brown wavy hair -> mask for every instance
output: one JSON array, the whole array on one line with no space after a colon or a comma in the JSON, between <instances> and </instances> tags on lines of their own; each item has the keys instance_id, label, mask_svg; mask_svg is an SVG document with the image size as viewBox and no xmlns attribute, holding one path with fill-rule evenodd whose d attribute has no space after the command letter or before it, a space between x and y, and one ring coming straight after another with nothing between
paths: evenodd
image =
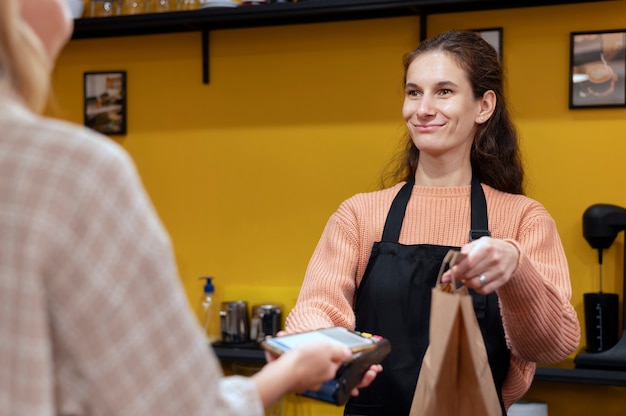
<instances>
[{"instance_id":1,"label":"brown wavy hair","mask_svg":"<svg viewBox=\"0 0 626 416\"><path fill-rule=\"evenodd\" d=\"M524 194L523 184L524 174L516 129L510 118L503 92L503 70L500 58L494 48L473 31L447 31L423 42L416 49L403 56L404 73L403 86L406 82L406 74L411 63L420 55L435 51L443 51L453 58L466 73L472 87L474 97L479 100L486 91L492 90L496 96L496 108L487 122L478 125L476 131L470 154L473 175L481 182L501 191L516 194ZM391 163L388 174L384 175L381 182L383 186L412 178L416 171L419 156L419 152L411 137L407 132L404 147Z\"/></svg>"}]
</instances>

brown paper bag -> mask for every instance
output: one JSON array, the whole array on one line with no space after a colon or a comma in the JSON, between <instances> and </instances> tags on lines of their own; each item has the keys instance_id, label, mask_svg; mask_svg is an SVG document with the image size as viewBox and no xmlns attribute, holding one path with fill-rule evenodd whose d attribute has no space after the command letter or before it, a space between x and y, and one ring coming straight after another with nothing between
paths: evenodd
<instances>
[{"instance_id":1,"label":"brown paper bag","mask_svg":"<svg viewBox=\"0 0 626 416\"><path fill-rule=\"evenodd\" d=\"M460 253L451 250L444 260L435 286L432 290L430 325L429 333L430 343L423 360L409 416L502 416L502 411L491 372L484 343L473 307L472 300L465 285L455 290L454 285L441 285L441 277L447 265L452 267Z\"/></svg>"}]
</instances>

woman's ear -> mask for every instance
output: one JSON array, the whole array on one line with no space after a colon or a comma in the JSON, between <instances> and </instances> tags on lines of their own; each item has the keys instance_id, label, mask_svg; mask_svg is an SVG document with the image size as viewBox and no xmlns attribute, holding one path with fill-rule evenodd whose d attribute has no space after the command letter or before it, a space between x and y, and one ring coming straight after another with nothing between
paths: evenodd
<instances>
[{"instance_id":1,"label":"woman's ear","mask_svg":"<svg viewBox=\"0 0 626 416\"><path fill-rule=\"evenodd\" d=\"M495 110L497 98L493 90L489 90L484 93L482 98L480 101L480 107L479 112L476 117L476 123L481 124L487 121L491 116Z\"/></svg>"}]
</instances>

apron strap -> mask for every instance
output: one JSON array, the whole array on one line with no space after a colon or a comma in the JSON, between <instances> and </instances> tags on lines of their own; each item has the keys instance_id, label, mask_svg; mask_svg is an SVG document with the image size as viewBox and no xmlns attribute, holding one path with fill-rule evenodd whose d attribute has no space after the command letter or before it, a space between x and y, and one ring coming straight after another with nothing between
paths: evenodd
<instances>
[{"instance_id":1,"label":"apron strap","mask_svg":"<svg viewBox=\"0 0 626 416\"><path fill-rule=\"evenodd\" d=\"M487 206L484 192L480 182L473 176L471 190L471 228L469 234L469 240L472 241L484 236L491 236L488 226ZM484 319L487 311L487 296L478 294L474 290L470 290L477 319Z\"/></svg>"},{"instance_id":2,"label":"apron strap","mask_svg":"<svg viewBox=\"0 0 626 416\"><path fill-rule=\"evenodd\" d=\"M414 184L414 179L412 179L403 186L394 199L390 208L385 224L383 232L382 241L393 242L398 242L401 229L405 213L412 191ZM477 179L473 176L471 187L471 228L469 234L469 241L473 241L484 236L491 236L488 226L487 208L486 199L482 187Z\"/></svg>"},{"instance_id":3,"label":"apron strap","mask_svg":"<svg viewBox=\"0 0 626 416\"><path fill-rule=\"evenodd\" d=\"M477 179L473 176L472 180L471 191L471 228L469 234L469 240L472 241L484 236L490 237L491 235L488 226L487 208L486 199L482 187Z\"/></svg>"},{"instance_id":4,"label":"apron strap","mask_svg":"<svg viewBox=\"0 0 626 416\"><path fill-rule=\"evenodd\" d=\"M412 178L403 186L394 199L390 208L385 224L383 232L382 241L389 242L398 242L402 225L409 199L410 199L415 180Z\"/></svg>"}]
</instances>

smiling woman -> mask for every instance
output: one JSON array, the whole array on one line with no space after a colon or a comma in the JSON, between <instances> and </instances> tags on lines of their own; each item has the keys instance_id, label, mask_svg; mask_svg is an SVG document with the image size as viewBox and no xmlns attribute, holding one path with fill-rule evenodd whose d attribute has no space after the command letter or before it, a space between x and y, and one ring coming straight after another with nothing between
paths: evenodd
<instances>
[{"instance_id":1,"label":"smiling woman","mask_svg":"<svg viewBox=\"0 0 626 416\"><path fill-rule=\"evenodd\" d=\"M455 158L464 169L458 169L459 174L464 174L460 184L467 183L472 170L469 158L464 157L474 145L474 137L478 125L485 123L495 111L496 99L494 90L487 90L480 97L475 97L472 87L463 70L456 63L453 57L443 53L431 53L418 56L409 67L406 74L405 95L403 114L408 130L416 147L421 153L420 163L417 167L417 172L437 168L441 163L440 157Z\"/></svg>"},{"instance_id":2,"label":"smiling woman","mask_svg":"<svg viewBox=\"0 0 626 416\"><path fill-rule=\"evenodd\" d=\"M288 333L335 326L382 335L391 341L392 351L382 364L384 369L369 388L348 402L344 413L349 416L408 414L429 338L430 299L444 257L450 249L460 250L464 257L442 276L442 282L450 282L452 276L471 290L474 308L481 329L502 414L527 391L533 379L535 362L558 362L577 348L581 330L572 304L568 265L554 221L541 204L523 195L523 173L516 131L510 119L504 98L501 61L495 49L473 31L449 31L424 42L404 57L405 94L402 115L407 127L406 144L390 176L396 183L379 191L358 194L344 201L329 219L308 266L298 300L285 322Z\"/></svg>"}]
</instances>

